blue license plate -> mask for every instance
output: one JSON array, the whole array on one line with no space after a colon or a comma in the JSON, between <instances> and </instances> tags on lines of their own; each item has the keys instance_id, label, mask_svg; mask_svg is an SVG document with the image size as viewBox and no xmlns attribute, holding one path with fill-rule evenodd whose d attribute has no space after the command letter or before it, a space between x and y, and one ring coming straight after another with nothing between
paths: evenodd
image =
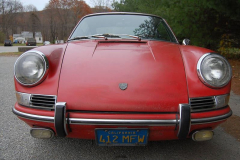
<instances>
[{"instance_id":1,"label":"blue license plate","mask_svg":"<svg viewBox=\"0 0 240 160\"><path fill-rule=\"evenodd\" d=\"M97 129L95 130L96 140L97 144L103 146L131 146L146 145L148 140L148 129Z\"/></svg>"}]
</instances>

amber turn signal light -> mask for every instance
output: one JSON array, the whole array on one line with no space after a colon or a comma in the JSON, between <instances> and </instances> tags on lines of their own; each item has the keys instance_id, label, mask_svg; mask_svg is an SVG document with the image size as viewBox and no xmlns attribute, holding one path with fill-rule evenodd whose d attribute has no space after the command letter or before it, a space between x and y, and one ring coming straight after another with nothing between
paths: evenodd
<instances>
[{"instance_id":1,"label":"amber turn signal light","mask_svg":"<svg viewBox=\"0 0 240 160\"><path fill-rule=\"evenodd\" d=\"M52 138L54 136L54 132L50 129L42 128L32 128L30 131L31 136L35 138L46 139Z\"/></svg>"},{"instance_id":2,"label":"amber turn signal light","mask_svg":"<svg viewBox=\"0 0 240 160\"><path fill-rule=\"evenodd\" d=\"M211 140L213 138L214 132L211 130L199 130L201 131L197 131L192 134L192 139L195 141L204 141Z\"/></svg>"}]
</instances>

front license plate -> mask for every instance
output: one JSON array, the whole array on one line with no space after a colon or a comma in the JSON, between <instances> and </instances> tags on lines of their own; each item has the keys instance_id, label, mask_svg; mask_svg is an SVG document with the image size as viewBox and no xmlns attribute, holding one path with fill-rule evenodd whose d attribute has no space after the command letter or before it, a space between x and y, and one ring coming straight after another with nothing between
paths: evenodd
<instances>
[{"instance_id":1,"label":"front license plate","mask_svg":"<svg viewBox=\"0 0 240 160\"><path fill-rule=\"evenodd\" d=\"M96 140L97 144L103 146L111 146L109 145L116 146L131 146L142 145L146 145L148 140L148 129L97 129L95 130Z\"/></svg>"}]
</instances>

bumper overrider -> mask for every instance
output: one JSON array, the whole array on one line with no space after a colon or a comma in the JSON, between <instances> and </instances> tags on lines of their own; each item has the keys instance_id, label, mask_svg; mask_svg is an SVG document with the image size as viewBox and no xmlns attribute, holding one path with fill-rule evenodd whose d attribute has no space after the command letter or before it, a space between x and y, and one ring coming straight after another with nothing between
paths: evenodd
<instances>
[{"instance_id":1,"label":"bumper overrider","mask_svg":"<svg viewBox=\"0 0 240 160\"><path fill-rule=\"evenodd\" d=\"M106 119L92 118L94 119L88 118L77 118L69 117L68 111L66 113L66 108L67 104L64 102L58 102L55 106L54 116L46 116L33 114L22 112L16 109L16 107L12 109L13 113L19 117L24 119L36 121L41 122L54 123L54 127L57 135L60 137L64 137L68 135L68 132L72 132L71 131L70 125L86 125L117 126L170 126L174 126L178 130L177 135L178 139L183 139L188 137L190 133L191 126L199 124L206 124L218 122L223 121L232 115L232 112L229 106L225 106L228 108L228 112L220 115L208 117L195 118L191 118L191 106L188 104L179 104L179 113L175 114L176 119L118 119Z\"/></svg>"}]
</instances>

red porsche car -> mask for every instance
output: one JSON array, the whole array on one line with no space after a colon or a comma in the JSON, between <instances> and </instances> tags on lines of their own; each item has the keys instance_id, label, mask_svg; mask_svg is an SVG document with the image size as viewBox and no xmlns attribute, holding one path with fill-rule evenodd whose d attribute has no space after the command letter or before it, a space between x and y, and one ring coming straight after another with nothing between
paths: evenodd
<instances>
[{"instance_id":1,"label":"red porsche car","mask_svg":"<svg viewBox=\"0 0 240 160\"><path fill-rule=\"evenodd\" d=\"M154 15L134 13L102 13L88 15L82 18L73 31L65 44L38 47L22 54L17 60L14 67L15 84L17 101L12 112L31 127L30 134L36 138L50 138L54 136L85 139L95 139L97 144L102 146L117 145L146 145L148 141L169 140L191 138L196 141L210 140L213 136L213 129L233 114L228 104L232 76L231 67L225 58L211 50L189 45L186 39L181 45L164 19Z\"/></svg>"}]
</instances>

